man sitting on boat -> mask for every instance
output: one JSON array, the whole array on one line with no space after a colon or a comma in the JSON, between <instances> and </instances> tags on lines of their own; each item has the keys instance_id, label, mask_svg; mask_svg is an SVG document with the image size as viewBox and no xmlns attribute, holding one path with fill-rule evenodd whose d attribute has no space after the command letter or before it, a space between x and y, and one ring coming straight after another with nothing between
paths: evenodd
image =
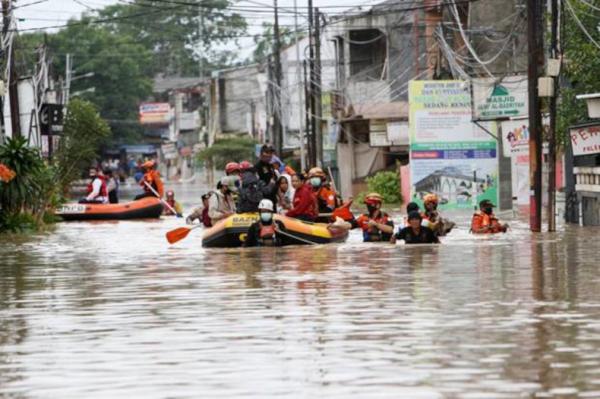
<instances>
[{"instance_id":1,"label":"man sitting on boat","mask_svg":"<svg viewBox=\"0 0 600 399\"><path fill-rule=\"evenodd\" d=\"M366 204L368 212L351 221L352 228L361 228L363 232L363 238L364 242L379 242L384 241L386 242L390 240L394 231L394 224L387 214L381 210L382 202L382 198L380 194L376 193L370 193L365 198L364 203Z\"/></svg>"},{"instance_id":2,"label":"man sitting on boat","mask_svg":"<svg viewBox=\"0 0 600 399\"><path fill-rule=\"evenodd\" d=\"M472 234L494 234L502 232L506 232L509 224L501 223L500 222L493 212L494 204L489 200L482 200L480 203L480 210L473 215L471 229Z\"/></svg>"},{"instance_id":3,"label":"man sitting on boat","mask_svg":"<svg viewBox=\"0 0 600 399\"><path fill-rule=\"evenodd\" d=\"M243 244L244 247L273 246L282 246L282 241L279 232L283 229L283 225L279 222L273 220L274 209L273 202L267 199L263 199L259 205L259 220L253 223L248 230L247 236Z\"/></svg>"},{"instance_id":4,"label":"man sitting on boat","mask_svg":"<svg viewBox=\"0 0 600 399\"><path fill-rule=\"evenodd\" d=\"M336 192L332 189L327 181L327 176L322 169L318 167L310 169L308 177L314 194L317 200L320 217L322 216L327 219L329 219L333 211L341 205L341 203Z\"/></svg>"},{"instance_id":5,"label":"man sitting on boat","mask_svg":"<svg viewBox=\"0 0 600 399\"><path fill-rule=\"evenodd\" d=\"M219 182L217 186L217 190L213 192L208 201L208 215L210 218L213 226L219 221L228 217L236 213L236 209L235 202L233 198L232 192L236 190L235 181L237 181L237 177L233 176L224 176Z\"/></svg>"},{"instance_id":6,"label":"man sitting on boat","mask_svg":"<svg viewBox=\"0 0 600 399\"><path fill-rule=\"evenodd\" d=\"M196 208L186 219L186 224L193 224L194 220L197 219L206 227L212 227L211 219L208 215L209 203L209 199L213 192L209 192L209 193L202 195L201 200L202 198L202 207Z\"/></svg>"},{"instance_id":7,"label":"man sitting on boat","mask_svg":"<svg viewBox=\"0 0 600 399\"><path fill-rule=\"evenodd\" d=\"M160 174L156 168L158 166L154 160L150 160L141 165L144 171L144 175L140 182L140 186L141 186L145 192L135 197L135 200L138 200L142 198L155 196L162 199L164 195L164 185L161 178Z\"/></svg>"},{"instance_id":8,"label":"man sitting on boat","mask_svg":"<svg viewBox=\"0 0 600 399\"><path fill-rule=\"evenodd\" d=\"M89 170L90 183L88 184L86 193L86 197L80 200L79 203L84 204L104 204L108 203L108 192L107 188L106 179L101 170L95 167L91 167Z\"/></svg>"}]
</instances>

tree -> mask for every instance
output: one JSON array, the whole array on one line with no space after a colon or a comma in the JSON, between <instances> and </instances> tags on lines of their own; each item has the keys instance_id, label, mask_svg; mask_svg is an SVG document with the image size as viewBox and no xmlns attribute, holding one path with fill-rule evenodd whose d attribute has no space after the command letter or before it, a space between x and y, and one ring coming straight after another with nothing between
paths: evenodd
<instances>
[{"instance_id":1,"label":"tree","mask_svg":"<svg viewBox=\"0 0 600 399\"><path fill-rule=\"evenodd\" d=\"M253 55L253 61L259 63L264 62L268 56L273 53L273 33L274 27L272 23L268 22L262 22L263 30L262 34L255 35L254 38L256 45ZM280 39L282 48L286 48L295 42L294 32L288 28L280 27Z\"/></svg>"},{"instance_id":2,"label":"tree","mask_svg":"<svg viewBox=\"0 0 600 399\"><path fill-rule=\"evenodd\" d=\"M251 138L247 136L242 137L235 137L217 140L212 146L205 149L197 155L200 162L209 162L214 163L215 168L223 169L227 162L248 160L253 158L256 142Z\"/></svg>"},{"instance_id":3,"label":"tree","mask_svg":"<svg viewBox=\"0 0 600 399\"><path fill-rule=\"evenodd\" d=\"M564 59L562 75L562 83L559 95L557 118L557 135L562 144L568 137L568 130L570 126L587 120L587 113L585 101L575 99L575 95L579 94L600 92L600 79L598 79L597 72L600 68L600 49L590 40L573 15L566 13L565 26L563 30L562 47L564 51ZM567 12L569 7L573 7L574 12L589 35L593 37L596 42L600 42L600 34L597 28L598 21L600 14L589 8L584 3L576 2L571 2L565 8Z\"/></svg>"},{"instance_id":4,"label":"tree","mask_svg":"<svg viewBox=\"0 0 600 399\"><path fill-rule=\"evenodd\" d=\"M86 169L97 159L100 146L105 142L110 135L110 129L106 122L102 119L94 105L89 102L75 98L68 105L62 139L54 158L58 174L58 184L62 193L68 192L71 183L80 177L82 170Z\"/></svg>"},{"instance_id":5,"label":"tree","mask_svg":"<svg viewBox=\"0 0 600 399\"><path fill-rule=\"evenodd\" d=\"M108 27L112 32L129 37L153 52L151 67L153 74L184 76L198 76L200 59L204 65L206 77L211 69L230 66L237 54L223 49L222 44L236 42L236 38L245 33L247 25L245 19L239 14L228 9L233 4L228 0L203 0L198 3L190 1L136 0L131 3L108 6L99 12L99 17L116 19ZM200 40L202 44L201 49L197 48Z\"/></svg>"}]
</instances>

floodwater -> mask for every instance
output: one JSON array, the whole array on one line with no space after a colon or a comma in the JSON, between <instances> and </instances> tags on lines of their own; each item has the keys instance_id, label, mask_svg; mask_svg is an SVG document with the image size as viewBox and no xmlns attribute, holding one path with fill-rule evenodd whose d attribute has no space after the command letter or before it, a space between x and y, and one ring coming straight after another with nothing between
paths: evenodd
<instances>
[{"instance_id":1,"label":"floodwater","mask_svg":"<svg viewBox=\"0 0 600 399\"><path fill-rule=\"evenodd\" d=\"M200 230L174 246L167 245L163 233L182 224L181 219L60 224L51 232L0 244L0 398L409 398L600 398L600 272L599 229L561 226L559 233L532 235L523 221L513 220L509 234L491 238L472 237L467 233L468 215L456 215L460 228L437 247L361 243L361 235L354 231L346 244L324 246L233 250L202 249ZM188 202L200 192L179 190Z\"/></svg>"}]
</instances>

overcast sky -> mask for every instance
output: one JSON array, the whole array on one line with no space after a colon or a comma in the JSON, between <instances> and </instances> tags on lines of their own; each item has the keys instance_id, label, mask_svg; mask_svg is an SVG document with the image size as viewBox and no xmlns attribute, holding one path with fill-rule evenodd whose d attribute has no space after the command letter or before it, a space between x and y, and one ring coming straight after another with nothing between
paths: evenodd
<instances>
[{"instance_id":1,"label":"overcast sky","mask_svg":"<svg viewBox=\"0 0 600 399\"><path fill-rule=\"evenodd\" d=\"M66 24L69 19L79 17L83 12L104 7L108 5L128 2L121 0L20 0L14 4L18 7L15 11L15 15L19 18L18 25L18 30L28 30ZM314 0L314 6L323 7L324 12L333 12L338 13L361 4L367 6L383 1L365 0L328 0L322 1ZM264 21L273 22L273 15L264 14L248 19L248 30L250 35L262 32L260 25ZM251 7L257 7L257 4L272 4L272 0L252 0L248 2L244 1L235 2L235 6L240 7L246 6ZM252 52L254 40L248 38L240 40L242 46L241 53L245 56ZM291 14L281 15L280 24L293 26L294 21ZM279 8L293 8L293 0L279 0ZM298 0L298 5L302 11L306 10L307 0ZM306 19L299 17L299 26L306 25ZM47 29L51 31L57 29ZM38 4L29 4L39 2Z\"/></svg>"}]
</instances>

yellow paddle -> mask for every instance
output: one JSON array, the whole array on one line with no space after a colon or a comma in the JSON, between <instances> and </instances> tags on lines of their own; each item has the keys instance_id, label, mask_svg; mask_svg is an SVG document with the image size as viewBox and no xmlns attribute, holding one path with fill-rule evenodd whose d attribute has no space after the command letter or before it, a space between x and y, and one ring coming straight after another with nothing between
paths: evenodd
<instances>
[{"instance_id":1,"label":"yellow paddle","mask_svg":"<svg viewBox=\"0 0 600 399\"><path fill-rule=\"evenodd\" d=\"M193 230L197 228L202 227L202 223L193 227L183 227L177 228L166 233L166 237L167 241L171 244L173 244L187 237L189 233Z\"/></svg>"}]
</instances>

